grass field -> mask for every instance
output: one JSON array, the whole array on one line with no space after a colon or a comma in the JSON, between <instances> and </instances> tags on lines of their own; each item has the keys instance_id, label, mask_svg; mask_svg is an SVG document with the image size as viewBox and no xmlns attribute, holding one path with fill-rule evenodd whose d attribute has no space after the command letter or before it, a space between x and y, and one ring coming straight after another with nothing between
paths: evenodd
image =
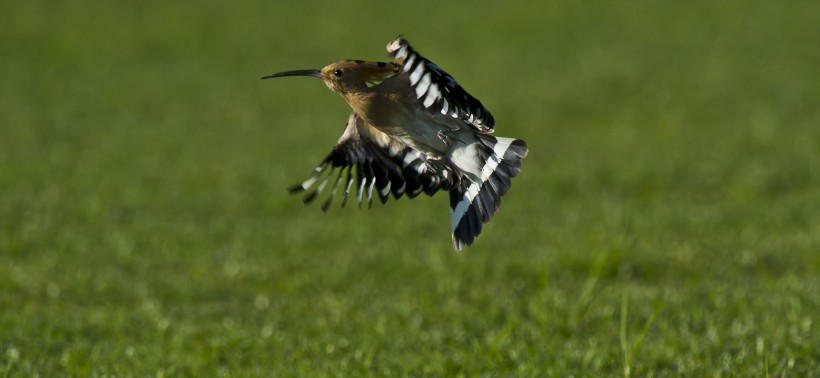
<instances>
[{"instance_id":1,"label":"grass field","mask_svg":"<svg viewBox=\"0 0 820 378\"><path fill-rule=\"evenodd\" d=\"M820 375L820 67L819 2L705 1L679 2L482 2L460 5L437 2L258 2L100 1L9 1L0 3L0 309L0 376L731 376L809 377ZM450 246L447 196L396 201L367 210L333 208L327 215L287 194L285 187L306 177L339 138L349 110L342 100L314 78L259 81L261 75L289 69L317 68L342 58L385 59L384 45L398 34L452 74L495 114L498 135L525 138L531 151L504 204L474 246L457 255Z\"/></svg>"}]
</instances>

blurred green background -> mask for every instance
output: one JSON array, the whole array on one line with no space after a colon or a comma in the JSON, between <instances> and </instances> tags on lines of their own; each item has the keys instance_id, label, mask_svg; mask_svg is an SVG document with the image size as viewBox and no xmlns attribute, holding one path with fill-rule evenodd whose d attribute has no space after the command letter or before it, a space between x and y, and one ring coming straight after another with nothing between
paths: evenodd
<instances>
[{"instance_id":1,"label":"blurred green background","mask_svg":"<svg viewBox=\"0 0 820 378\"><path fill-rule=\"evenodd\" d=\"M421 376L815 376L820 369L820 66L820 2L708 1L475 2L455 5L432 1L403 2L145 1L4 1L0 10L0 376ZM526 139L531 151L502 207L473 247L457 255L450 247L447 195L398 201L369 210L305 207L284 188L305 178L339 138L350 109L315 78L259 81L261 75L289 69L317 68L344 58L387 60L384 45L399 34L452 75L495 114L498 135Z\"/></svg>"}]
</instances>

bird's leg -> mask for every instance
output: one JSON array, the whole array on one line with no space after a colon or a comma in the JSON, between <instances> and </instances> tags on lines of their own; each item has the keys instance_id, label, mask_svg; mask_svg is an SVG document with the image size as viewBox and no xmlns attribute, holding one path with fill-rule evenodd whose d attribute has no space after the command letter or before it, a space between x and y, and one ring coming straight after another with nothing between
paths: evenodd
<instances>
[{"instance_id":1,"label":"bird's leg","mask_svg":"<svg viewBox=\"0 0 820 378\"><path fill-rule=\"evenodd\" d=\"M467 144L452 135L453 134L461 129L445 129L438 131L437 135L440 140L450 149L454 141L456 141Z\"/></svg>"}]
</instances>

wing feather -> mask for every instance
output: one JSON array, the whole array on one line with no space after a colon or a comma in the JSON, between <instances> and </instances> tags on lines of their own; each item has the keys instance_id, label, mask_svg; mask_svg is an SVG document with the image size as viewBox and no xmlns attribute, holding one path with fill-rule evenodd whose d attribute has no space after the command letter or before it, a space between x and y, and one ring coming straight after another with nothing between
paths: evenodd
<instances>
[{"instance_id":1,"label":"wing feather","mask_svg":"<svg viewBox=\"0 0 820 378\"><path fill-rule=\"evenodd\" d=\"M402 71L409 76L409 81L414 90L420 105L433 114L438 113L460 119L478 131L490 133L494 130L494 118L479 100L470 95L454 78L438 66L415 51L404 38L400 37L388 44L387 51L393 58L396 64L402 65Z\"/></svg>"},{"instance_id":2,"label":"wing feather","mask_svg":"<svg viewBox=\"0 0 820 378\"><path fill-rule=\"evenodd\" d=\"M289 188L290 193L306 192L303 200L306 204L313 201L330 186L329 196L323 203L321 207L323 211L327 211L340 186L344 185L342 208L345 205L352 189L360 207L366 202L368 206L372 205L374 194L384 204L391 194L397 199L404 195L412 198L422 192L431 195L440 190L449 190L453 185L452 178L457 176L442 162L435 160L428 160L427 155L410 147L369 125L354 113L349 118L344 133L328 156L313 170L313 174L304 181Z\"/></svg>"}]
</instances>

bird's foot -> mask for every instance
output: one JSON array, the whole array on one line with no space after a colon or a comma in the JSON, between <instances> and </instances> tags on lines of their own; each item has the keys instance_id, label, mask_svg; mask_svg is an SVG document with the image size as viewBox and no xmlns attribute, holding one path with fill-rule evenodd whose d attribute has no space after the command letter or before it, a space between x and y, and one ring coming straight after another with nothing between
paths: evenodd
<instances>
[{"instance_id":1,"label":"bird's foot","mask_svg":"<svg viewBox=\"0 0 820 378\"><path fill-rule=\"evenodd\" d=\"M442 130L438 131L437 135L440 140L450 149L455 140L464 144L464 142L452 136L451 134L459 130L456 129L448 129L446 130Z\"/></svg>"}]
</instances>

